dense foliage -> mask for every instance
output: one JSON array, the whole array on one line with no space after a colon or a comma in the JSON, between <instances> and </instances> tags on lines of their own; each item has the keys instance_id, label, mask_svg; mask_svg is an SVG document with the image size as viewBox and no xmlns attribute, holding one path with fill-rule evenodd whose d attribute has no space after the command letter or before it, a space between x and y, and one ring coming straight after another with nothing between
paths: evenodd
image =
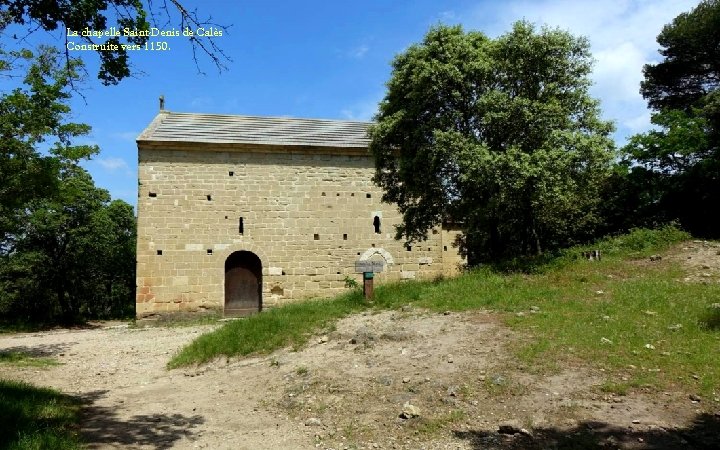
<instances>
[{"instance_id":1,"label":"dense foliage","mask_svg":"<svg viewBox=\"0 0 720 450\"><path fill-rule=\"evenodd\" d=\"M531 254L564 246L591 235L600 221L596 213L604 180L608 177L614 148L609 136L613 126L599 118L598 102L588 95L591 60L588 42L562 31L547 29L536 31L532 25L520 21L505 35L493 40L478 32L465 32L459 27L438 26L430 30L422 43L414 45L394 59L392 76L371 132L371 150L377 159L375 180L385 191L383 200L397 203L404 219L396 234L409 240L423 240L430 229L444 221L460 223L465 233L461 245L473 261L514 255Z\"/></svg>"},{"instance_id":2,"label":"dense foliage","mask_svg":"<svg viewBox=\"0 0 720 450\"><path fill-rule=\"evenodd\" d=\"M631 225L643 225L671 220L676 220L695 235L720 238L720 152L720 42L720 0L705 0L691 11L680 15L664 27L658 38L664 60L657 64L644 66L645 80L642 84L641 92L655 111L652 120L657 129L632 137L623 151L627 169L616 193L621 201L617 203L616 215L631 221Z\"/></svg>"},{"instance_id":3,"label":"dense foliage","mask_svg":"<svg viewBox=\"0 0 720 450\"><path fill-rule=\"evenodd\" d=\"M705 0L690 12L681 14L663 28L657 39L662 48L660 52L664 58L660 63L646 65L644 69L645 80L641 85L641 93L648 100L650 107L658 111L669 110L679 110L704 117L708 122L712 132L710 135L713 146L717 147L720 129L720 46L720 0Z\"/></svg>"},{"instance_id":4,"label":"dense foliage","mask_svg":"<svg viewBox=\"0 0 720 450\"><path fill-rule=\"evenodd\" d=\"M209 26L224 28L208 19L199 19L196 10L187 10L179 0L40 1L20 0L0 0L0 73L7 87L0 98L0 261L0 322L74 322L90 318L133 315L135 280L135 220L133 208L120 200L112 201L107 191L95 187L91 177L79 164L100 151L94 146L72 144L74 139L85 135L91 130L88 125L68 122L70 93L77 90L81 63L63 48L40 47L34 53L20 47L29 45L26 37L41 30L57 38L59 47L67 42L68 30L78 33L77 38L85 44L107 44L94 52L83 53L82 59L94 53L101 59L98 76L103 84L115 84L132 74L129 54L122 44L144 45L152 27L182 29ZM185 35L191 44L195 61L197 53L204 53L220 70L228 59L215 41Z\"/></svg>"},{"instance_id":5,"label":"dense foliage","mask_svg":"<svg viewBox=\"0 0 720 450\"><path fill-rule=\"evenodd\" d=\"M90 129L87 125L67 122L69 93L68 80L75 77L76 60L68 66L59 62L58 52L44 47L37 56L25 51L4 56L4 60L27 61L27 73L23 85L0 96L0 179L0 262L0 315L4 320L42 322L73 322L84 318L126 315L131 314L134 303L135 220L132 207L121 201L111 201L107 191L95 187L91 177L78 163L98 152L96 146L72 145L72 139L87 134Z\"/></svg>"}]
</instances>

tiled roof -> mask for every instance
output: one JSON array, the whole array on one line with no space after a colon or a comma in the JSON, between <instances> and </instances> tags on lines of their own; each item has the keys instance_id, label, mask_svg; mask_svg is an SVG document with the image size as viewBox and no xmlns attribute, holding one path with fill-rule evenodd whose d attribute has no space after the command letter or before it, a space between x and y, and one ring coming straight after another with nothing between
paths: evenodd
<instances>
[{"instance_id":1,"label":"tiled roof","mask_svg":"<svg viewBox=\"0 0 720 450\"><path fill-rule=\"evenodd\" d=\"M181 113L161 111L137 139L138 143L145 142L189 142L227 144L245 144L363 148L367 148L369 142L367 132L370 122L274 117Z\"/></svg>"}]
</instances>

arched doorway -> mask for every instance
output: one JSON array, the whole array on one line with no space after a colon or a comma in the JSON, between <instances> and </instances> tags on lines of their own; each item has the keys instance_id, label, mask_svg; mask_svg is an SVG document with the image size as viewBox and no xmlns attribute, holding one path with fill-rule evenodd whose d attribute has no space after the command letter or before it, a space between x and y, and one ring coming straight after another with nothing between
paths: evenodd
<instances>
[{"instance_id":1,"label":"arched doorway","mask_svg":"<svg viewBox=\"0 0 720 450\"><path fill-rule=\"evenodd\" d=\"M231 254L225 261L225 297L224 312L225 316L244 316L253 314L262 310L262 263L258 256L248 251L239 251Z\"/></svg>"}]
</instances>

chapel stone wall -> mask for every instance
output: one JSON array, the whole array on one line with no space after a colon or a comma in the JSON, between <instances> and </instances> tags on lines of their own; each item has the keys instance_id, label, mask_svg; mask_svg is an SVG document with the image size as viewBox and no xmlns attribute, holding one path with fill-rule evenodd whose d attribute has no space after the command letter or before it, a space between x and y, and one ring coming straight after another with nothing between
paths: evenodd
<instances>
[{"instance_id":1,"label":"chapel stone wall","mask_svg":"<svg viewBox=\"0 0 720 450\"><path fill-rule=\"evenodd\" d=\"M457 230L433 230L426 241L407 247L394 239L394 225L400 223L401 217L395 206L381 202L382 191L370 181L374 172L373 158L366 154L334 154L330 151L264 151L262 146L240 150L223 148L144 148L141 144L139 151L137 314L142 316L158 312L191 311L222 308L224 301L224 262L232 252L244 250L254 252L262 262L262 303L264 308L307 297L326 297L345 291L345 278L350 277L361 283L361 274L355 273L355 261L360 259L383 260L387 263L385 271L375 276L376 282L455 274L462 261L453 245Z\"/></svg>"}]
</instances>

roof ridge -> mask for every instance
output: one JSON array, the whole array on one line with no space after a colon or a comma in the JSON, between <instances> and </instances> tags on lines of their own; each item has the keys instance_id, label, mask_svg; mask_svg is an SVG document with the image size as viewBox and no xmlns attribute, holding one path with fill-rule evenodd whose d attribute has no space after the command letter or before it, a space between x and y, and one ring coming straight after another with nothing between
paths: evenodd
<instances>
[{"instance_id":1,"label":"roof ridge","mask_svg":"<svg viewBox=\"0 0 720 450\"><path fill-rule=\"evenodd\" d=\"M169 111L165 110L162 112L173 115L203 116L216 117L247 118L256 119L269 119L288 120L307 121L328 122L347 123L368 124L372 124L372 121L367 121L348 119L322 118L310 118L290 116L260 115L234 114L205 113L181 112Z\"/></svg>"}]
</instances>

